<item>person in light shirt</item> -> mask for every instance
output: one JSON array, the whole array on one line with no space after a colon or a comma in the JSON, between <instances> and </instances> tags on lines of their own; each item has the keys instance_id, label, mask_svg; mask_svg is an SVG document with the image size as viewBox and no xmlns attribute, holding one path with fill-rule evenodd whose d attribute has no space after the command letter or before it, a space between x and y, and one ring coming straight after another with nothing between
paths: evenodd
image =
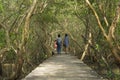
<instances>
[{"instance_id":1,"label":"person in light shirt","mask_svg":"<svg viewBox=\"0 0 120 80\"><path fill-rule=\"evenodd\" d=\"M65 34L64 41L63 40L63 45L65 49L65 53L67 54L68 52L69 43L69 39L68 34Z\"/></svg>"}]
</instances>

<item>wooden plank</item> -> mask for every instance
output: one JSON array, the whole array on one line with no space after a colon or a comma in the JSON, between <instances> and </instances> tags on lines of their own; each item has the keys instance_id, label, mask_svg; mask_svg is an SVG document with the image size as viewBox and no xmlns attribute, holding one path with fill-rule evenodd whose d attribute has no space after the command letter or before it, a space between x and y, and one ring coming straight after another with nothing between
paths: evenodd
<instances>
[{"instance_id":1,"label":"wooden plank","mask_svg":"<svg viewBox=\"0 0 120 80\"><path fill-rule=\"evenodd\" d=\"M64 54L60 55L56 55L48 59L41 64L29 74L23 79L21 80L103 80L102 77L101 77L94 71L80 60L78 59L74 56L66 55L67 54Z\"/></svg>"}]
</instances>

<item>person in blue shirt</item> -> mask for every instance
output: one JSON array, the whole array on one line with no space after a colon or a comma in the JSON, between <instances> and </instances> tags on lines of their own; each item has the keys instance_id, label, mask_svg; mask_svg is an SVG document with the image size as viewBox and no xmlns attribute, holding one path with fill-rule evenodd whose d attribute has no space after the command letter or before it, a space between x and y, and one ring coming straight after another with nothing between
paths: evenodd
<instances>
[{"instance_id":1,"label":"person in blue shirt","mask_svg":"<svg viewBox=\"0 0 120 80\"><path fill-rule=\"evenodd\" d=\"M65 34L64 41L63 40L63 45L65 49L65 53L67 54L68 52L69 43L69 39L68 34Z\"/></svg>"},{"instance_id":2,"label":"person in blue shirt","mask_svg":"<svg viewBox=\"0 0 120 80\"><path fill-rule=\"evenodd\" d=\"M57 43L56 41L57 47L57 53L60 54L61 54L62 41L60 34L58 34Z\"/></svg>"}]
</instances>

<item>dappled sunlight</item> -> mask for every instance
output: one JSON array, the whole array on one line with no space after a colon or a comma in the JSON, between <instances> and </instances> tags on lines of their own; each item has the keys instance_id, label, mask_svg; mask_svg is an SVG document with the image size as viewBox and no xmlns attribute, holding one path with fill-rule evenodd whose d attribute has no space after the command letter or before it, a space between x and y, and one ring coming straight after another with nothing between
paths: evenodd
<instances>
[{"instance_id":1,"label":"dappled sunlight","mask_svg":"<svg viewBox=\"0 0 120 80\"><path fill-rule=\"evenodd\" d=\"M50 58L45 61L41 64L27 76L26 77L26 78L22 80L80 80L78 79L85 80L102 80L100 76L85 64L81 61L75 57L74 56L66 55L62 54L64 55L57 55Z\"/></svg>"},{"instance_id":2,"label":"dappled sunlight","mask_svg":"<svg viewBox=\"0 0 120 80\"><path fill-rule=\"evenodd\" d=\"M31 72L35 75L40 75L44 76L49 75L56 75L54 74L58 71L61 71L59 70L65 68L61 65L47 64L42 67L38 66L40 67L38 67L33 71ZM37 73L36 74L36 72L37 72Z\"/></svg>"}]
</instances>

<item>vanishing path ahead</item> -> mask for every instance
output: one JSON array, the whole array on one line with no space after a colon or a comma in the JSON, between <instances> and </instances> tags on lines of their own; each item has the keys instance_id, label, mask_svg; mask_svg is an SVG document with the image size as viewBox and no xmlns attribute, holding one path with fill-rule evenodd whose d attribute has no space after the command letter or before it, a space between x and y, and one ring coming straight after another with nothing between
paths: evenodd
<instances>
[{"instance_id":1,"label":"vanishing path ahead","mask_svg":"<svg viewBox=\"0 0 120 80\"><path fill-rule=\"evenodd\" d=\"M60 55L56 55L48 59L41 64L29 74L23 79L21 80L103 80L100 76L89 67L81 61L74 56L66 55L67 54L64 54Z\"/></svg>"}]
</instances>

